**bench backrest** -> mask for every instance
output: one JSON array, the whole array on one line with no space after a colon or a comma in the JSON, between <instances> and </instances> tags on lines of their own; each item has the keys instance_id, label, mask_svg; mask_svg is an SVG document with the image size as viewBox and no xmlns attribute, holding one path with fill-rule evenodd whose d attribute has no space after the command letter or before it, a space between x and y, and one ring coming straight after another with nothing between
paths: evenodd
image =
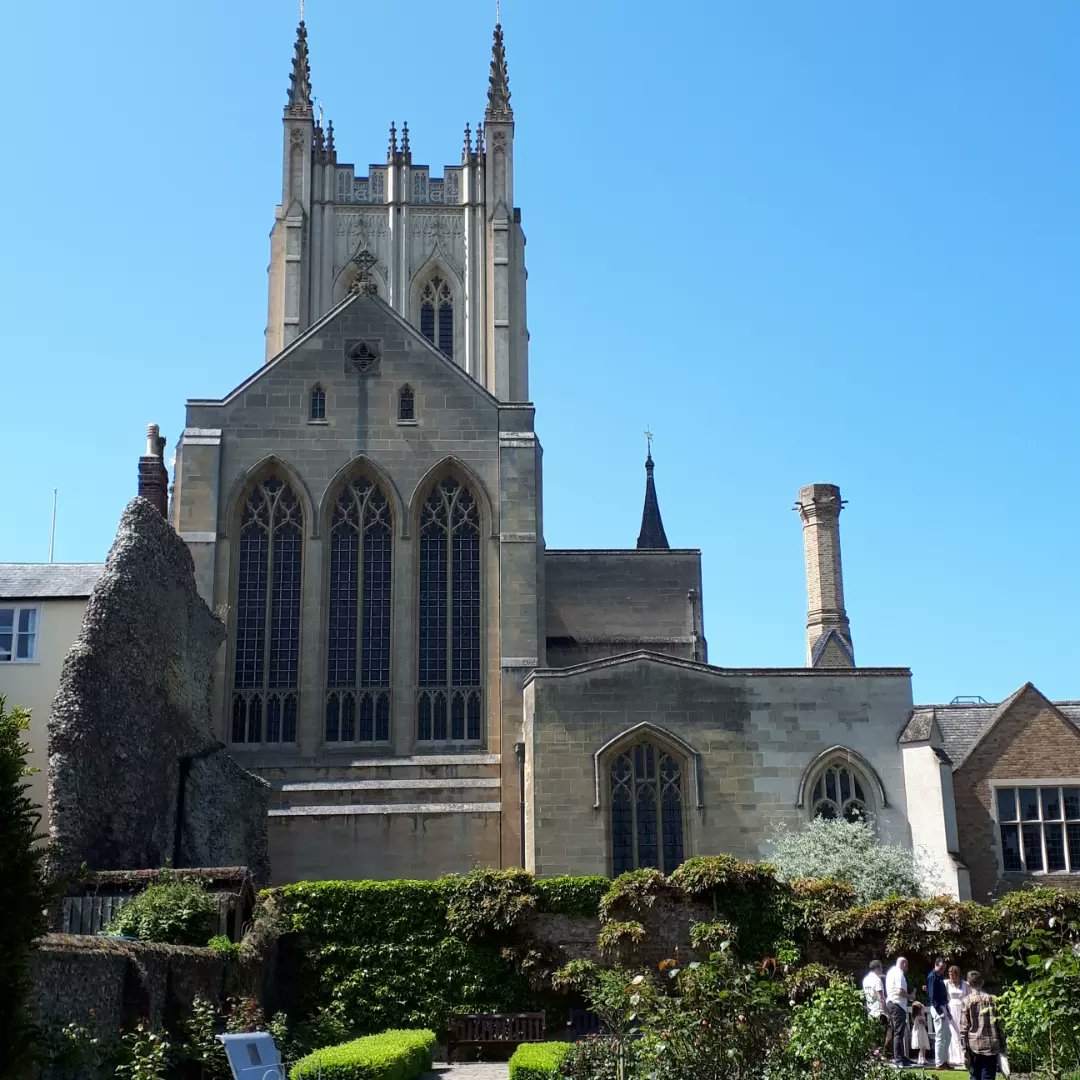
<instances>
[{"instance_id":1,"label":"bench backrest","mask_svg":"<svg viewBox=\"0 0 1080 1080\"><path fill-rule=\"evenodd\" d=\"M461 1043L542 1042L546 1037L546 1013L540 1012L512 1014L469 1014L450 1017L449 1032L452 1040Z\"/></svg>"}]
</instances>

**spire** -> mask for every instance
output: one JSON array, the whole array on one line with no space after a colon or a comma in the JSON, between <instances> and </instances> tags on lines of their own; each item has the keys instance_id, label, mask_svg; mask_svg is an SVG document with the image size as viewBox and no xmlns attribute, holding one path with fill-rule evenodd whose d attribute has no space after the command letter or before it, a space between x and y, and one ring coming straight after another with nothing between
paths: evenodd
<instances>
[{"instance_id":1,"label":"spire","mask_svg":"<svg viewBox=\"0 0 1080 1080\"><path fill-rule=\"evenodd\" d=\"M506 56L501 23L495 25L489 81L488 104L485 116L486 121L494 121L513 122L513 113L510 103L510 94Z\"/></svg>"},{"instance_id":2,"label":"spire","mask_svg":"<svg viewBox=\"0 0 1080 1080\"><path fill-rule=\"evenodd\" d=\"M290 115L304 117L313 117L309 58L306 26L302 19L298 26L288 94L287 111Z\"/></svg>"},{"instance_id":3,"label":"spire","mask_svg":"<svg viewBox=\"0 0 1080 1080\"><path fill-rule=\"evenodd\" d=\"M646 462L646 486L641 528L637 542L637 549L669 549L669 545L661 518L654 482L654 464L651 454L652 433L647 430L646 434L648 446Z\"/></svg>"},{"instance_id":4,"label":"spire","mask_svg":"<svg viewBox=\"0 0 1080 1080\"><path fill-rule=\"evenodd\" d=\"M333 121L329 119L326 137L326 148L328 153L332 154L335 152L334 131Z\"/></svg>"},{"instance_id":5,"label":"spire","mask_svg":"<svg viewBox=\"0 0 1080 1080\"><path fill-rule=\"evenodd\" d=\"M393 162L398 152L398 145L396 124L392 121L390 125L388 147L388 162Z\"/></svg>"},{"instance_id":6,"label":"spire","mask_svg":"<svg viewBox=\"0 0 1080 1080\"><path fill-rule=\"evenodd\" d=\"M411 149L408 123L406 120L403 125L401 151L407 160L411 161Z\"/></svg>"}]
</instances>

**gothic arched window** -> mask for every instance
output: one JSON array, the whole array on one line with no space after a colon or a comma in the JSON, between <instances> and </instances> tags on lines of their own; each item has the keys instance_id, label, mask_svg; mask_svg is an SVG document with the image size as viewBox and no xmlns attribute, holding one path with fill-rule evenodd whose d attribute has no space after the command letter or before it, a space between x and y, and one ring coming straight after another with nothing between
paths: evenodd
<instances>
[{"instance_id":1,"label":"gothic arched window","mask_svg":"<svg viewBox=\"0 0 1080 1080\"><path fill-rule=\"evenodd\" d=\"M325 392L322 387L317 385L310 391L309 412L309 419L313 421L321 421L326 419L326 397Z\"/></svg>"},{"instance_id":2,"label":"gothic arched window","mask_svg":"<svg viewBox=\"0 0 1080 1080\"><path fill-rule=\"evenodd\" d=\"M438 482L422 506L420 518L419 616L418 620L419 684L417 699L417 739L423 742L480 743L482 736L480 512L475 498L469 489L451 476Z\"/></svg>"},{"instance_id":3,"label":"gothic arched window","mask_svg":"<svg viewBox=\"0 0 1080 1080\"><path fill-rule=\"evenodd\" d=\"M233 743L290 743L296 741L299 691L300 610L303 530L303 509L291 486L279 476L272 473L253 487L242 505L236 565L235 661L231 735Z\"/></svg>"},{"instance_id":4,"label":"gothic arched window","mask_svg":"<svg viewBox=\"0 0 1080 1080\"><path fill-rule=\"evenodd\" d=\"M448 284L444 279L437 275L431 278L422 290L420 302L420 325L422 334L448 357L453 359L454 318L452 293Z\"/></svg>"},{"instance_id":5,"label":"gothic arched window","mask_svg":"<svg viewBox=\"0 0 1080 1080\"><path fill-rule=\"evenodd\" d=\"M409 421L415 420L415 394L411 386L405 385L399 390L398 411L398 420Z\"/></svg>"},{"instance_id":6,"label":"gothic arched window","mask_svg":"<svg viewBox=\"0 0 1080 1080\"><path fill-rule=\"evenodd\" d=\"M325 738L327 742L386 743L390 739L392 531L390 505L380 486L364 476L350 480L334 505L329 536L329 586Z\"/></svg>"},{"instance_id":7,"label":"gothic arched window","mask_svg":"<svg viewBox=\"0 0 1080 1080\"><path fill-rule=\"evenodd\" d=\"M613 875L640 868L654 867L670 875L684 860L684 846L682 781L683 771L680 761L653 743L644 742L637 745L613 758L609 774L610 785Z\"/></svg>"},{"instance_id":8,"label":"gothic arched window","mask_svg":"<svg viewBox=\"0 0 1080 1080\"><path fill-rule=\"evenodd\" d=\"M870 786L858 770L850 762L840 759L836 759L826 764L814 779L810 804L812 817L829 820L866 821L874 808L868 796Z\"/></svg>"}]
</instances>

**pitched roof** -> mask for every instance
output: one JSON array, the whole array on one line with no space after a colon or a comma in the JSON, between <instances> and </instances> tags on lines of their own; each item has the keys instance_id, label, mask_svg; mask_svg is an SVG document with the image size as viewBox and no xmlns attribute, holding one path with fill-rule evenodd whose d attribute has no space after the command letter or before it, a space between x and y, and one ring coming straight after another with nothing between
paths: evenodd
<instances>
[{"instance_id":1,"label":"pitched roof","mask_svg":"<svg viewBox=\"0 0 1080 1080\"><path fill-rule=\"evenodd\" d=\"M0 599L84 598L89 596L104 568L104 564L98 563L65 564L61 563L0 563Z\"/></svg>"},{"instance_id":2,"label":"pitched roof","mask_svg":"<svg viewBox=\"0 0 1080 1080\"><path fill-rule=\"evenodd\" d=\"M985 734L1029 688L1034 689L1030 683L1026 683L999 704L957 704L916 706L898 741L902 744L925 741L931 737L933 725L936 724L942 738L942 749L958 768ZM1068 720L1080 729L1080 701L1070 700L1050 703Z\"/></svg>"}]
</instances>

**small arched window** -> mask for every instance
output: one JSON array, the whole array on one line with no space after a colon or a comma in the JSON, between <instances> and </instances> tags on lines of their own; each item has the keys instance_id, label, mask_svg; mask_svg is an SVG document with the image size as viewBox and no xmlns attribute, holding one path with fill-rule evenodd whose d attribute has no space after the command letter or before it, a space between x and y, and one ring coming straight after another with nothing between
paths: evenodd
<instances>
[{"instance_id":1,"label":"small arched window","mask_svg":"<svg viewBox=\"0 0 1080 1080\"><path fill-rule=\"evenodd\" d=\"M405 385L399 390L398 409L398 417L399 421L411 421L415 420L415 395L413 390L410 385Z\"/></svg>"},{"instance_id":2,"label":"small arched window","mask_svg":"<svg viewBox=\"0 0 1080 1080\"><path fill-rule=\"evenodd\" d=\"M334 506L329 538L329 585L325 735L326 742L386 743L390 739L392 534L389 502L379 485L365 477L357 477L347 484Z\"/></svg>"},{"instance_id":3,"label":"small arched window","mask_svg":"<svg viewBox=\"0 0 1080 1080\"><path fill-rule=\"evenodd\" d=\"M300 615L302 564L303 510L295 493L285 480L273 472L252 488L242 506L236 568L235 656L231 738L234 743L296 743L299 689Z\"/></svg>"},{"instance_id":4,"label":"small arched window","mask_svg":"<svg viewBox=\"0 0 1080 1080\"><path fill-rule=\"evenodd\" d=\"M419 681L417 696L417 739L422 742L480 743L482 737L480 513L473 493L452 476L437 483L425 502L420 515L420 548L418 633Z\"/></svg>"},{"instance_id":5,"label":"small arched window","mask_svg":"<svg viewBox=\"0 0 1080 1080\"><path fill-rule=\"evenodd\" d=\"M322 421L326 419L326 397L325 392L322 387L317 385L310 391L309 412L309 419L313 421Z\"/></svg>"},{"instance_id":6,"label":"small arched window","mask_svg":"<svg viewBox=\"0 0 1080 1080\"><path fill-rule=\"evenodd\" d=\"M420 325L422 334L448 357L453 359L454 316L452 294L448 283L437 274L426 284L421 294Z\"/></svg>"},{"instance_id":7,"label":"small arched window","mask_svg":"<svg viewBox=\"0 0 1080 1080\"><path fill-rule=\"evenodd\" d=\"M845 820L851 822L867 821L871 815L873 806L869 797L870 787L857 769L845 760L834 760L825 765L814 781L810 803L812 816L829 820Z\"/></svg>"},{"instance_id":8,"label":"small arched window","mask_svg":"<svg viewBox=\"0 0 1080 1080\"><path fill-rule=\"evenodd\" d=\"M637 868L654 867L670 875L684 860L683 798L682 793L683 768L680 761L653 743L639 743L613 759L609 774L610 788L613 874L617 875Z\"/></svg>"}]
</instances>

